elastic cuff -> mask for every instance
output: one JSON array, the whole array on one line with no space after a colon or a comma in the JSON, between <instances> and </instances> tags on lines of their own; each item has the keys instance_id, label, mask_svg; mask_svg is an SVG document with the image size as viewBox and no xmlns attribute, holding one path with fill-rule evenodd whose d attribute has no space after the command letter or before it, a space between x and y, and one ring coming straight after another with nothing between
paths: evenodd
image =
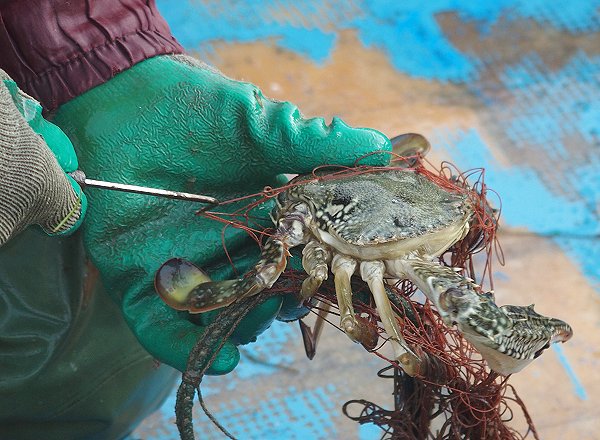
<instances>
[{"instance_id":1,"label":"elastic cuff","mask_svg":"<svg viewBox=\"0 0 600 440\"><path fill-rule=\"evenodd\" d=\"M82 224L86 213L88 204L86 196L79 185L72 177L66 174L66 176L77 195L77 201L73 208L57 226L51 232L45 231L49 236L68 236L75 232ZM69 228L63 231L55 232L54 231L60 230L63 225L68 222L70 218L76 214L77 210L79 210L79 217L75 223Z\"/></svg>"}]
</instances>

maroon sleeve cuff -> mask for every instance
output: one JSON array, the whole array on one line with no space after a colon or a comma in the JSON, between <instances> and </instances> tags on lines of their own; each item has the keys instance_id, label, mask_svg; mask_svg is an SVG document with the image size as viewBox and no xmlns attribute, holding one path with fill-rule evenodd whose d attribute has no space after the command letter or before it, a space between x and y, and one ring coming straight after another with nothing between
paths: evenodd
<instances>
[{"instance_id":1,"label":"maroon sleeve cuff","mask_svg":"<svg viewBox=\"0 0 600 440\"><path fill-rule=\"evenodd\" d=\"M169 27L159 13L153 0L9 0L0 2L0 68L4 69L24 91L39 100L46 110L51 110L92 88L105 82L120 72L139 62L156 55L182 53L183 49L171 34Z\"/></svg>"}]
</instances>

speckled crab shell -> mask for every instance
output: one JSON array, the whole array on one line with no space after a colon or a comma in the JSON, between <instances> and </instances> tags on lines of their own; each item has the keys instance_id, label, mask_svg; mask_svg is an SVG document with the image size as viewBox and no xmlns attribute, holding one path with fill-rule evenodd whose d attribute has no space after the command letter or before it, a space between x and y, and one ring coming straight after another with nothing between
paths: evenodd
<instances>
[{"instance_id":1,"label":"speckled crab shell","mask_svg":"<svg viewBox=\"0 0 600 440\"><path fill-rule=\"evenodd\" d=\"M464 223L473 213L466 191L450 191L440 187L418 171L391 168L379 171L320 180L310 180L313 176L302 176L293 180L289 189L277 196L277 206L274 217L276 221L282 218L295 208L298 202L303 202L312 208L313 222L310 227L315 235L320 235L318 231L324 231L356 249L363 247L373 247L421 237L420 243L426 243L429 235L445 229L455 223Z\"/></svg>"}]
</instances>

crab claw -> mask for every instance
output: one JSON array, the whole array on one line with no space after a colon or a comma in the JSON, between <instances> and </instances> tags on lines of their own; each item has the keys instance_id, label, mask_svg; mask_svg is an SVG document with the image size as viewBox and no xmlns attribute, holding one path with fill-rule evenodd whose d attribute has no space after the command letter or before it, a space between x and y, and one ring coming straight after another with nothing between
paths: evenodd
<instances>
[{"instance_id":1,"label":"crab claw","mask_svg":"<svg viewBox=\"0 0 600 440\"><path fill-rule=\"evenodd\" d=\"M487 343L488 347L495 348L494 356L488 360L490 367L501 374L507 375L518 372L539 356L554 343L567 341L573 336L573 331L570 325L559 319L544 316L534 311L533 306L522 306L506 305L499 308L514 322L511 328L496 338L493 345Z\"/></svg>"},{"instance_id":2,"label":"crab claw","mask_svg":"<svg viewBox=\"0 0 600 440\"><path fill-rule=\"evenodd\" d=\"M256 273L249 277L233 280L213 281L199 268L189 261L176 258L168 260L160 267L155 276L155 289L166 304L177 310L183 310L193 313L200 313L224 307L241 298L254 295L267 288L271 287L286 267L287 257L287 248L280 240L271 240L266 243L262 251L262 257L255 269Z\"/></svg>"},{"instance_id":3,"label":"crab claw","mask_svg":"<svg viewBox=\"0 0 600 440\"><path fill-rule=\"evenodd\" d=\"M236 298L235 294L241 289L240 285L245 280L231 280L219 282L212 282L206 273L189 261L177 258L173 258L164 263L155 274L155 289L165 303L174 309L196 313L204 312L225 306L233 302ZM202 289L202 295L197 294L200 285Z\"/></svg>"},{"instance_id":4,"label":"crab claw","mask_svg":"<svg viewBox=\"0 0 600 440\"><path fill-rule=\"evenodd\" d=\"M572 337L572 328L564 321L535 313L533 306L521 306L507 305L499 307L493 302L493 295L489 293L472 296L468 291L451 288L440 295L440 307L452 316L452 321L456 322L459 329L481 354L485 359L492 370L502 375L510 375L520 371L538 357L553 343L566 341Z\"/></svg>"},{"instance_id":5,"label":"crab claw","mask_svg":"<svg viewBox=\"0 0 600 440\"><path fill-rule=\"evenodd\" d=\"M391 140L393 152L404 158L406 162L406 166L411 167L415 166L417 162L417 155L419 154L423 157L428 153L431 148L431 146L428 140L420 134L412 133L406 133L394 137Z\"/></svg>"},{"instance_id":6,"label":"crab claw","mask_svg":"<svg viewBox=\"0 0 600 440\"><path fill-rule=\"evenodd\" d=\"M156 272L154 281L155 289L165 303L171 307L178 310L187 310L187 306L189 293L195 287L200 284L210 282L209 276L203 271L192 263L186 260L178 258L172 258L161 265L161 267Z\"/></svg>"}]
</instances>

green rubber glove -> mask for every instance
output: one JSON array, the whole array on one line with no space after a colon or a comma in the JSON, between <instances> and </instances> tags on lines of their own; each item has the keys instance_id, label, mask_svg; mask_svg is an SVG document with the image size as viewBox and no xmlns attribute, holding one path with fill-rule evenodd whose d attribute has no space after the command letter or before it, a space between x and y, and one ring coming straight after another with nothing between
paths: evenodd
<instances>
[{"instance_id":1,"label":"green rubber glove","mask_svg":"<svg viewBox=\"0 0 600 440\"><path fill-rule=\"evenodd\" d=\"M210 195L222 201L261 191L267 185L282 184L281 173L305 173L322 164L352 165L356 159L371 151L390 151L389 139L375 130L350 128L337 118L328 127L321 118L305 120L293 104L268 100L254 85L234 81L188 56L160 56L142 62L61 107L53 120L74 142L82 169L92 178ZM174 257L187 259L207 271L214 280L234 276L222 246L223 224L194 215L199 205L138 195L88 189L89 208L84 231L84 240L89 254L99 269L107 289L121 305L123 314L142 345L156 358L180 370L184 370L188 354L204 327L190 323L188 312L178 312L165 305L154 291L153 276L163 262ZM252 312L220 351L208 374L225 374L237 365L239 354L235 343L248 343L268 327L281 307L281 298L274 298ZM238 273L242 274L257 260L258 248L244 231L228 227L223 236ZM369 157L364 163L384 165L390 160L386 153ZM271 206L262 206L253 213L266 225ZM219 211L232 211L242 205L219 207Z\"/></svg>"}]
</instances>

